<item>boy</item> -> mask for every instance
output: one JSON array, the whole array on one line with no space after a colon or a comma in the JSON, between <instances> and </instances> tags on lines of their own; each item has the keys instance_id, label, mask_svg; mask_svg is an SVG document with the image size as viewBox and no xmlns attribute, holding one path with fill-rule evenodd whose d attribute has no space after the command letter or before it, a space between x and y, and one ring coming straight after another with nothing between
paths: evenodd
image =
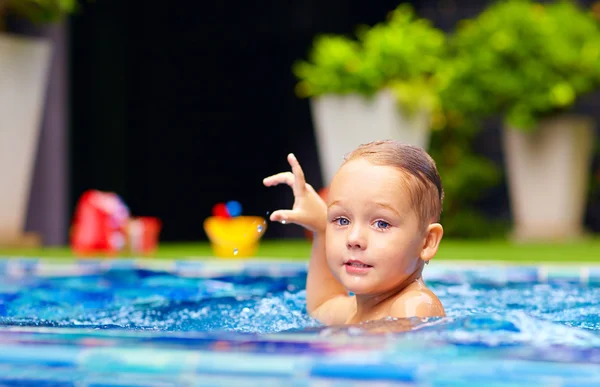
<instances>
[{"instance_id":1,"label":"boy","mask_svg":"<svg viewBox=\"0 0 600 387\"><path fill-rule=\"evenodd\" d=\"M445 311L440 301L424 284L421 275L424 266L436 253L443 234L443 227L438 223L443 199L441 181L434 162L428 154L420 148L393 141L378 141L362 145L348 155L331 182L326 204L306 181L301 167L293 154L287 156L293 172L284 172L265 178L263 182L267 187L284 183L292 187L295 199L292 210L277 210L269 216L272 221L298 224L313 232L314 236L308 271L306 290L307 312L325 325L351 324L380 319L390 316L399 318L445 316Z\"/></svg>"}]
</instances>

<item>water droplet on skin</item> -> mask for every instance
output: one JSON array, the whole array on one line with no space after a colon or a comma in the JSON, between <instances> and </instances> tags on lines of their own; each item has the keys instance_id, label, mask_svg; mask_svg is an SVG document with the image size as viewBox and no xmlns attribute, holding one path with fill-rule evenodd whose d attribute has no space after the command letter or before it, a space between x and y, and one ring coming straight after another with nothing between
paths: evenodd
<instances>
[{"instance_id":1,"label":"water droplet on skin","mask_svg":"<svg viewBox=\"0 0 600 387\"><path fill-rule=\"evenodd\" d=\"M281 224L286 224L286 220L281 220Z\"/></svg>"},{"instance_id":2,"label":"water droplet on skin","mask_svg":"<svg viewBox=\"0 0 600 387\"><path fill-rule=\"evenodd\" d=\"M236 247L233 251L233 254L236 255L238 254L238 250Z\"/></svg>"},{"instance_id":3,"label":"water droplet on skin","mask_svg":"<svg viewBox=\"0 0 600 387\"><path fill-rule=\"evenodd\" d=\"M257 230L259 233L262 232L263 228L261 225L258 225Z\"/></svg>"}]
</instances>

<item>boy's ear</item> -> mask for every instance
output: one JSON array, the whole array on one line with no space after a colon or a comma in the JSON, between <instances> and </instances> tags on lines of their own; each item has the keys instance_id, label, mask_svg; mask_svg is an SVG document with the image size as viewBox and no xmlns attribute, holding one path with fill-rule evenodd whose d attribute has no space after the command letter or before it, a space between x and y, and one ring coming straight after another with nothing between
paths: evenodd
<instances>
[{"instance_id":1,"label":"boy's ear","mask_svg":"<svg viewBox=\"0 0 600 387\"><path fill-rule=\"evenodd\" d=\"M423 247L420 256L421 259L427 263L429 260L435 256L438 250L440 242L443 236L443 228L441 224L437 223L431 223L427 228Z\"/></svg>"}]
</instances>

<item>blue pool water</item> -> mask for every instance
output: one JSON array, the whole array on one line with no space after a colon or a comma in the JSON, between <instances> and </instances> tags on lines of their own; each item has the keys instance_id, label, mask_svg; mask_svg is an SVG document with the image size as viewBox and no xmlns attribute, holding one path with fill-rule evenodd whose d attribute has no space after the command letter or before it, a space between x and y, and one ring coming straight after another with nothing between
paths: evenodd
<instances>
[{"instance_id":1,"label":"blue pool water","mask_svg":"<svg viewBox=\"0 0 600 387\"><path fill-rule=\"evenodd\" d=\"M351 327L323 327L305 313L305 263L242 261L161 262L157 261L84 261L66 264L32 260L12 259L0 261L0 385L157 385L254 385L259 386L291 384L295 386L322 385L364 386L393 384L438 386L461 385L598 385L600 381L600 267L537 267L429 265L424 279L444 303L448 317L441 319L389 319Z\"/></svg>"}]
</instances>

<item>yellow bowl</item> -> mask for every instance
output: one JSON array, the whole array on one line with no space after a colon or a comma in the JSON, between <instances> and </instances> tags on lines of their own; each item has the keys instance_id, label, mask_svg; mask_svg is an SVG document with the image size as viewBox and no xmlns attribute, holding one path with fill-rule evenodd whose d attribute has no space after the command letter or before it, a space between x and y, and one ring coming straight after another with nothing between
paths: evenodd
<instances>
[{"instance_id":1,"label":"yellow bowl","mask_svg":"<svg viewBox=\"0 0 600 387\"><path fill-rule=\"evenodd\" d=\"M265 218L254 216L240 216L232 218L212 217L207 218L203 224L204 229L210 241L214 253L217 257L232 258L251 257L255 255L258 248L260 238L265 232L267 226Z\"/></svg>"}]
</instances>

